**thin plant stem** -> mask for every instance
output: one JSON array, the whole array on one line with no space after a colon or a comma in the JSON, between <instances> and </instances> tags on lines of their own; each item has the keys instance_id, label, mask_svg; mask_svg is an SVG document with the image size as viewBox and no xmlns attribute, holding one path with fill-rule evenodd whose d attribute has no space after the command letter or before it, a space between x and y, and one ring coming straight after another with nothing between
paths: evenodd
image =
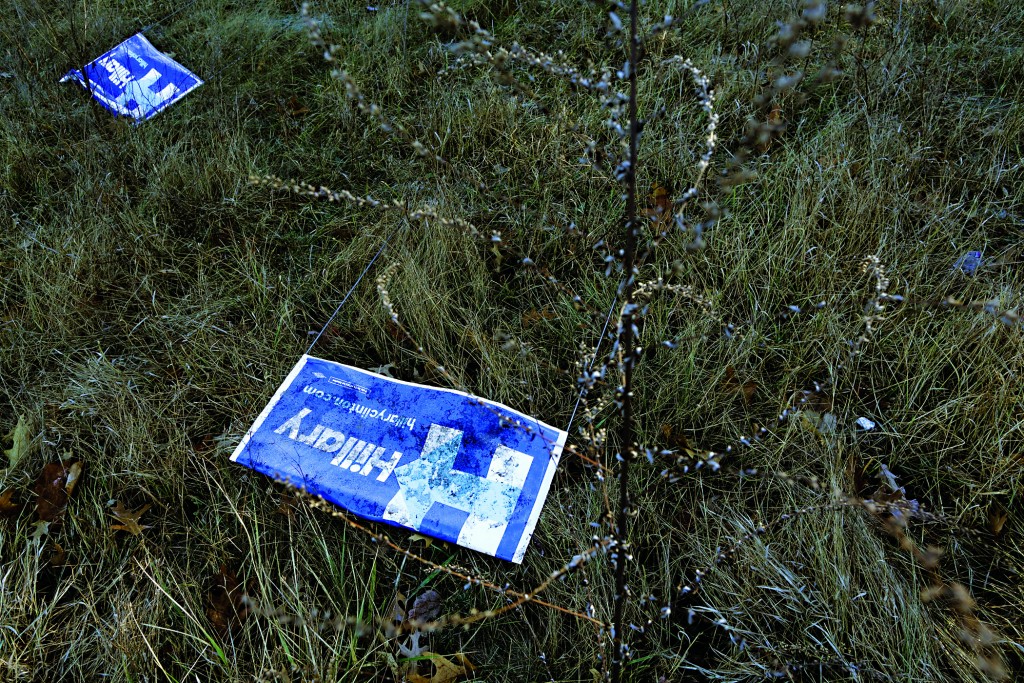
<instances>
[{"instance_id":1,"label":"thin plant stem","mask_svg":"<svg viewBox=\"0 0 1024 683\"><path fill-rule=\"evenodd\" d=\"M630 122L628 168L625 175L626 189L626 208L625 217L626 237L623 254L623 280L620 290L621 299L624 303L621 324L619 330L623 372L623 383L621 389L621 414L619 450L617 456L619 471L619 499L614 525L616 543L614 556L615 586L613 617L613 652L610 672L613 683L621 682L623 665L627 655L627 647L623 640L623 623L626 598L626 563L629 555L628 528L630 502L628 488L630 461L633 453L634 423L632 396L635 353L634 317L635 263L637 239L636 204L636 171L640 125L637 112L638 24L637 1L633 0L630 6L629 81L628 113Z\"/></svg>"}]
</instances>

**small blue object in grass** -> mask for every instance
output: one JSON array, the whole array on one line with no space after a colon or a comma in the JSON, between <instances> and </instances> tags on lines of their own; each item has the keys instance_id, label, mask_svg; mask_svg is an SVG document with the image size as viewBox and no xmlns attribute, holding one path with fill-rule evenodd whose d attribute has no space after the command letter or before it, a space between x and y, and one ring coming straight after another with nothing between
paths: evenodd
<instances>
[{"instance_id":1,"label":"small blue object in grass","mask_svg":"<svg viewBox=\"0 0 1024 683\"><path fill-rule=\"evenodd\" d=\"M270 476L287 481L363 517L409 529L519 564L536 525L568 434L505 406L457 391L413 384L307 355L300 359L234 451L230 459Z\"/></svg>"},{"instance_id":2,"label":"small blue object in grass","mask_svg":"<svg viewBox=\"0 0 1024 683\"><path fill-rule=\"evenodd\" d=\"M81 70L74 69L67 73L60 81L74 80L86 88L101 105L115 114L131 118L137 123L147 120L204 83L196 75L166 55L160 52L141 34L136 34L99 57Z\"/></svg>"},{"instance_id":3,"label":"small blue object in grass","mask_svg":"<svg viewBox=\"0 0 1024 683\"><path fill-rule=\"evenodd\" d=\"M953 270L956 271L958 270L967 275L973 275L978 267L982 264L982 253L979 251L969 251L964 254L954 263Z\"/></svg>"}]
</instances>

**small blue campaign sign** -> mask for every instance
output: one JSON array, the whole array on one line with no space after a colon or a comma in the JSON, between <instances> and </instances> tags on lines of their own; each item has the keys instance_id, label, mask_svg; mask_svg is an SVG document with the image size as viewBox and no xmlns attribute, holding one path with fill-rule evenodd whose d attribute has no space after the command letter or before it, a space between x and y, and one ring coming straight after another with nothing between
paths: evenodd
<instances>
[{"instance_id":1,"label":"small blue campaign sign","mask_svg":"<svg viewBox=\"0 0 1024 683\"><path fill-rule=\"evenodd\" d=\"M141 34L136 34L87 65L81 70L71 70L60 81L75 80L91 92L92 96L111 112L134 119L138 123L150 118L204 83L196 75L166 55L160 52Z\"/></svg>"},{"instance_id":2,"label":"small blue campaign sign","mask_svg":"<svg viewBox=\"0 0 1024 683\"><path fill-rule=\"evenodd\" d=\"M982 252L978 251L968 251L961 256L954 264L953 271L959 271L966 275L974 275L979 266L982 265Z\"/></svg>"},{"instance_id":3,"label":"small blue campaign sign","mask_svg":"<svg viewBox=\"0 0 1024 683\"><path fill-rule=\"evenodd\" d=\"M503 405L454 390L417 385L306 355L296 364L231 456L233 461L305 489L364 518L406 528L520 564L534 530L568 434Z\"/></svg>"}]
</instances>

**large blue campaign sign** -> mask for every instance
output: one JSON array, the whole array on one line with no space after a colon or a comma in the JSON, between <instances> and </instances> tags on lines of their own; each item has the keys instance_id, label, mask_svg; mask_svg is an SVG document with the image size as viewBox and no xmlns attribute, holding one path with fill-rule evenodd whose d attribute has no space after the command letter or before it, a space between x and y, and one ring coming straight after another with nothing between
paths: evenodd
<instances>
[{"instance_id":1,"label":"large blue campaign sign","mask_svg":"<svg viewBox=\"0 0 1024 683\"><path fill-rule=\"evenodd\" d=\"M363 517L407 528L507 560L520 563L538 519L568 434L500 404L453 390L417 385L306 355L300 359L236 449L230 459L303 488Z\"/></svg>"},{"instance_id":2,"label":"large blue campaign sign","mask_svg":"<svg viewBox=\"0 0 1024 683\"><path fill-rule=\"evenodd\" d=\"M132 118L139 122L150 118L204 83L195 74L157 50L141 33L133 36L79 70L71 70L60 81L75 80L91 91L93 97L113 113Z\"/></svg>"}]
</instances>

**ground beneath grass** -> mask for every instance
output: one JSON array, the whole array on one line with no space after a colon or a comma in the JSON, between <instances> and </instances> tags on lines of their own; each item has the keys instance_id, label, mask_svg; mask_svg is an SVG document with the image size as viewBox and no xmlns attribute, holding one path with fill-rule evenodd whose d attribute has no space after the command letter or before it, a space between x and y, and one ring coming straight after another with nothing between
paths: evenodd
<instances>
[{"instance_id":1,"label":"ground beneath grass","mask_svg":"<svg viewBox=\"0 0 1024 683\"><path fill-rule=\"evenodd\" d=\"M524 564L516 566L397 530L391 538L428 561L421 563L227 458L387 234L398 235L316 346L319 356L434 386L459 387L565 427L577 401L579 362L597 343L618 283L603 259L622 245L623 190L599 163L617 148L599 99L542 70L514 68L519 88L479 66L450 69L465 28L427 26L416 3L315 2L310 6L337 61L326 65L292 2L17 1L0 18L0 376L0 663L2 681L415 680L410 662L426 680L600 681L610 649L597 623L611 620L614 580L602 553L542 593L545 600L466 627L395 636L396 611L433 603L441 616L501 609L510 598L454 576L455 572L527 592L607 533L612 482L594 462L612 467L615 417L596 390L569 437L581 455L565 454ZM687 231L673 231L640 272L679 286L653 298L639 336L643 347L673 338L679 347L647 355L637 368L639 442L659 453L633 468L631 680L975 681L1024 675L1022 475L1024 471L1024 345L1019 319L1024 251L1024 10L1008 2L881 2L869 13L835 4L791 42L783 29L818 11L796 3L728 0L699 7L677 28L649 41L638 92L645 128L639 174L650 236L658 231L657 207L695 182L707 126L688 74L660 64L678 53L707 74L715 90L719 142ZM182 11L145 31L150 41L207 80L202 87L140 127L115 118L59 77L178 8ZM604 8L572 2L466 2L452 5L507 44L563 53L565 62L622 68L624 49ZM473 223L482 237L448 221L305 197L248 179L267 174L331 187ZM331 68L345 69L371 102L447 161L424 156L353 106ZM667 478L676 457L731 447L720 466ZM686 11L688 3L659 0L641 6L646 26ZM372 279L385 269L401 328L390 319ZM706 246L694 250L692 225L704 221ZM694 596L679 591L708 567ZM893 525L893 510L910 511L907 527Z\"/></svg>"}]
</instances>

